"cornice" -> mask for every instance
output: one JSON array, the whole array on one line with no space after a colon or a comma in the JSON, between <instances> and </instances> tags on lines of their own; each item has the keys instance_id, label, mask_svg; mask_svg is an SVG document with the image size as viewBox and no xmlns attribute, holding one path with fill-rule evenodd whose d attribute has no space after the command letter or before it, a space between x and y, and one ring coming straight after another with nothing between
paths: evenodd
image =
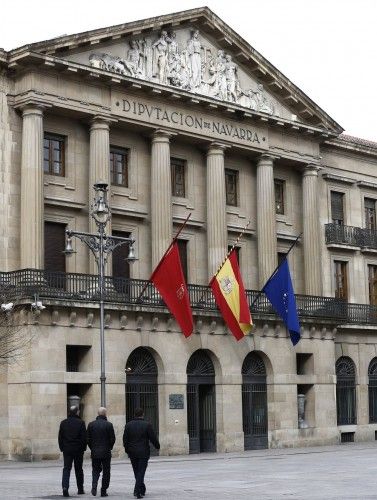
<instances>
[{"instance_id":1,"label":"cornice","mask_svg":"<svg viewBox=\"0 0 377 500\"><path fill-rule=\"evenodd\" d=\"M347 142L343 140L340 140L336 138L331 139L327 140L323 143L323 146L327 146L330 149L334 148L339 150L346 151L350 153L366 155L377 157L377 148L361 144L357 144L352 142Z\"/></svg>"}]
</instances>

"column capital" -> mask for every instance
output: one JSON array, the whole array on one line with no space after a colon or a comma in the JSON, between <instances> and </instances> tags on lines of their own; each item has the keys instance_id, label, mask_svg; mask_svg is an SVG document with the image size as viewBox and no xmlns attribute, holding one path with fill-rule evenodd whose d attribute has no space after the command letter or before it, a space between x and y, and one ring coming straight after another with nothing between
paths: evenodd
<instances>
[{"instance_id":1,"label":"column capital","mask_svg":"<svg viewBox=\"0 0 377 500\"><path fill-rule=\"evenodd\" d=\"M274 161L280 158L279 156L271 154L272 153L262 153L257 157L257 161L258 165L260 162L268 162L273 164Z\"/></svg>"},{"instance_id":2,"label":"column capital","mask_svg":"<svg viewBox=\"0 0 377 500\"><path fill-rule=\"evenodd\" d=\"M110 126L110 123L117 121L110 118L102 115L95 115L90 121L90 130L100 129L105 130L109 130Z\"/></svg>"},{"instance_id":3,"label":"column capital","mask_svg":"<svg viewBox=\"0 0 377 500\"><path fill-rule=\"evenodd\" d=\"M27 104L21 108L23 117L28 116L34 115L39 116L43 116L46 107L42 104L34 104L28 103L30 104Z\"/></svg>"},{"instance_id":4,"label":"column capital","mask_svg":"<svg viewBox=\"0 0 377 500\"><path fill-rule=\"evenodd\" d=\"M231 147L221 142L214 141L209 144L207 148L207 156L213 154L224 155L225 150Z\"/></svg>"},{"instance_id":5,"label":"column capital","mask_svg":"<svg viewBox=\"0 0 377 500\"><path fill-rule=\"evenodd\" d=\"M310 164L306 164L303 169L303 176L318 176L318 174L321 169L322 168L318 165L313 163L308 163Z\"/></svg>"},{"instance_id":6,"label":"column capital","mask_svg":"<svg viewBox=\"0 0 377 500\"><path fill-rule=\"evenodd\" d=\"M156 143L157 142L170 142L171 137L172 137L178 134L165 129L157 128L159 129L155 129L151 136L152 138L152 142Z\"/></svg>"}]
</instances>

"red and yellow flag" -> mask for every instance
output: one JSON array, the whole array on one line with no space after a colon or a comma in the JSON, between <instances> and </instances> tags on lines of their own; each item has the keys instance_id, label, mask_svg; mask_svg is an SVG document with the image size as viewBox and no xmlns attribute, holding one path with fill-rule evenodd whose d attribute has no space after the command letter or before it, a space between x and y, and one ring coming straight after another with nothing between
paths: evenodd
<instances>
[{"instance_id":1,"label":"red and yellow flag","mask_svg":"<svg viewBox=\"0 0 377 500\"><path fill-rule=\"evenodd\" d=\"M252 320L238 264L235 250L233 249L217 274L212 279L210 283L216 302L228 327L237 340L241 339L252 329Z\"/></svg>"}]
</instances>

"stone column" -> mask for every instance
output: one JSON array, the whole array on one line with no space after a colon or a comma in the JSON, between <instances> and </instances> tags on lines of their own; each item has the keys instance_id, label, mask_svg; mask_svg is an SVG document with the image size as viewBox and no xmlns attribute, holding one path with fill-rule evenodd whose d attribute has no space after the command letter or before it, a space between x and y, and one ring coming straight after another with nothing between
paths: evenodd
<instances>
[{"instance_id":1,"label":"stone column","mask_svg":"<svg viewBox=\"0 0 377 500\"><path fill-rule=\"evenodd\" d=\"M100 117L94 117L91 123L90 132L90 146L89 169L89 184L88 188L89 204L89 210L93 201L94 195L93 185L98 181L102 181L107 183L109 187L108 200L110 204L110 156L109 133L109 122L106 118ZM97 274L98 269L93 256L90 251L89 264L89 274ZM89 233L97 233L97 227L93 218L89 215ZM105 274L111 274L111 258L105 269ZM107 225L106 230L107 234L111 234L111 219Z\"/></svg>"},{"instance_id":2,"label":"stone column","mask_svg":"<svg viewBox=\"0 0 377 500\"><path fill-rule=\"evenodd\" d=\"M268 154L264 154L259 157L257 165L257 227L258 251L259 286L263 287L267 280L271 276L277 265L277 245L276 222L275 199L273 169L273 163L274 157Z\"/></svg>"},{"instance_id":3,"label":"stone column","mask_svg":"<svg viewBox=\"0 0 377 500\"><path fill-rule=\"evenodd\" d=\"M304 260L305 282L305 294L318 296L322 294L321 279L320 237L319 216L317 199L318 195L318 175L319 167L314 165L307 165L303 173L303 246Z\"/></svg>"},{"instance_id":4,"label":"stone column","mask_svg":"<svg viewBox=\"0 0 377 500\"><path fill-rule=\"evenodd\" d=\"M170 138L172 134L166 131L160 129L155 131L152 137L151 160L151 234L152 256L152 269L154 269L170 244L172 239L172 196L171 177L170 154Z\"/></svg>"},{"instance_id":5,"label":"stone column","mask_svg":"<svg viewBox=\"0 0 377 500\"><path fill-rule=\"evenodd\" d=\"M226 204L225 179L224 158L225 145L214 142L209 147L207 153L207 236L208 258L208 272L209 278L212 278L226 255L228 238L227 237Z\"/></svg>"},{"instance_id":6,"label":"stone column","mask_svg":"<svg viewBox=\"0 0 377 500\"><path fill-rule=\"evenodd\" d=\"M34 104L26 106L23 110L22 143L21 172L21 229L20 238L21 260L21 268L31 268L42 269L44 264L44 185L43 154L43 107Z\"/></svg>"}]
</instances>

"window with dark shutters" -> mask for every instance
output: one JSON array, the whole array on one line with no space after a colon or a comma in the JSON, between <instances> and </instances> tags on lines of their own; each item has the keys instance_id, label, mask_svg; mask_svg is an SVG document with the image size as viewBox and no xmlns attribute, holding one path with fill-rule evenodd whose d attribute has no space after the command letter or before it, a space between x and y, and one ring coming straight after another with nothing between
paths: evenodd
<instances>
[{"instance_id":1,"label":"window with dark shutters","mask_svg":"<svg viewBox=\"0 0 377 500\"><path fill-rule=\"evenodd\" d=\"M183 240L179 239L177 241L181 263L184 276L186 283L188 282L188 274L187 253L187 240Z\"/></svg>"},{"instance_id":2,"label":"window with dark shutters","mask_svg":"<svg viewBox=\"0 0 377 500\"><path fill-rule=\"evenodd\" d=\"M364 198L365 221L365 227L368 229L372 230L376 230L376 199Z\"/></svg>"},{"instance_id":3,"label":"window with dark shutters","mask_svg":"<svg viewBox=\"0 0 377 500\"><path fill-rule=\"evenodd\" d=\"M332 223L340 225L344 225L344 194L340 192L332 191L331 192L331 211Z\"/></svg>"},{"instance_id":4,"label":"window with dark shutters","mask_svg":"<svg viewBox=\"0 0 377 500\"><path fill-rule=\"evenodd\" d=\"M124 244L118 247L113 251L112 258L112 269L113 277L123 278L128 279L130 278L130 266L126 259L127 259L129 251L129 247L128 243L124 243ZM130 237L130 233L117 231L113 231L112 235L117 237L128 238Z\"/></svg>"},{"instance_id":5,"label":"window with dark shutters","mask_svg":"<svg viewBox=\"0 0 377 500\"><path fill-rule=\"evenodd\" d=\"M334 261L334 267L335 275L334 273L335 281L335 297L342 299L346 301L348 300L348 277L347 262L341 261Z\"/></svg>"},{"instance_id":6,"label":"window with dark shutters","mask_svg":"<svg viewBox=\"0 0 377 500\"><path fill-rule=\"evenodd\" d=\"M44 239L45 243L44 248L45 252L44 257L44 267L46 271L61 272L66 272L66 259L63 252L65 248L65 233L66 225L61 223L45 222L44 229L45 230Z\"/></svg>"}]
</instances>

